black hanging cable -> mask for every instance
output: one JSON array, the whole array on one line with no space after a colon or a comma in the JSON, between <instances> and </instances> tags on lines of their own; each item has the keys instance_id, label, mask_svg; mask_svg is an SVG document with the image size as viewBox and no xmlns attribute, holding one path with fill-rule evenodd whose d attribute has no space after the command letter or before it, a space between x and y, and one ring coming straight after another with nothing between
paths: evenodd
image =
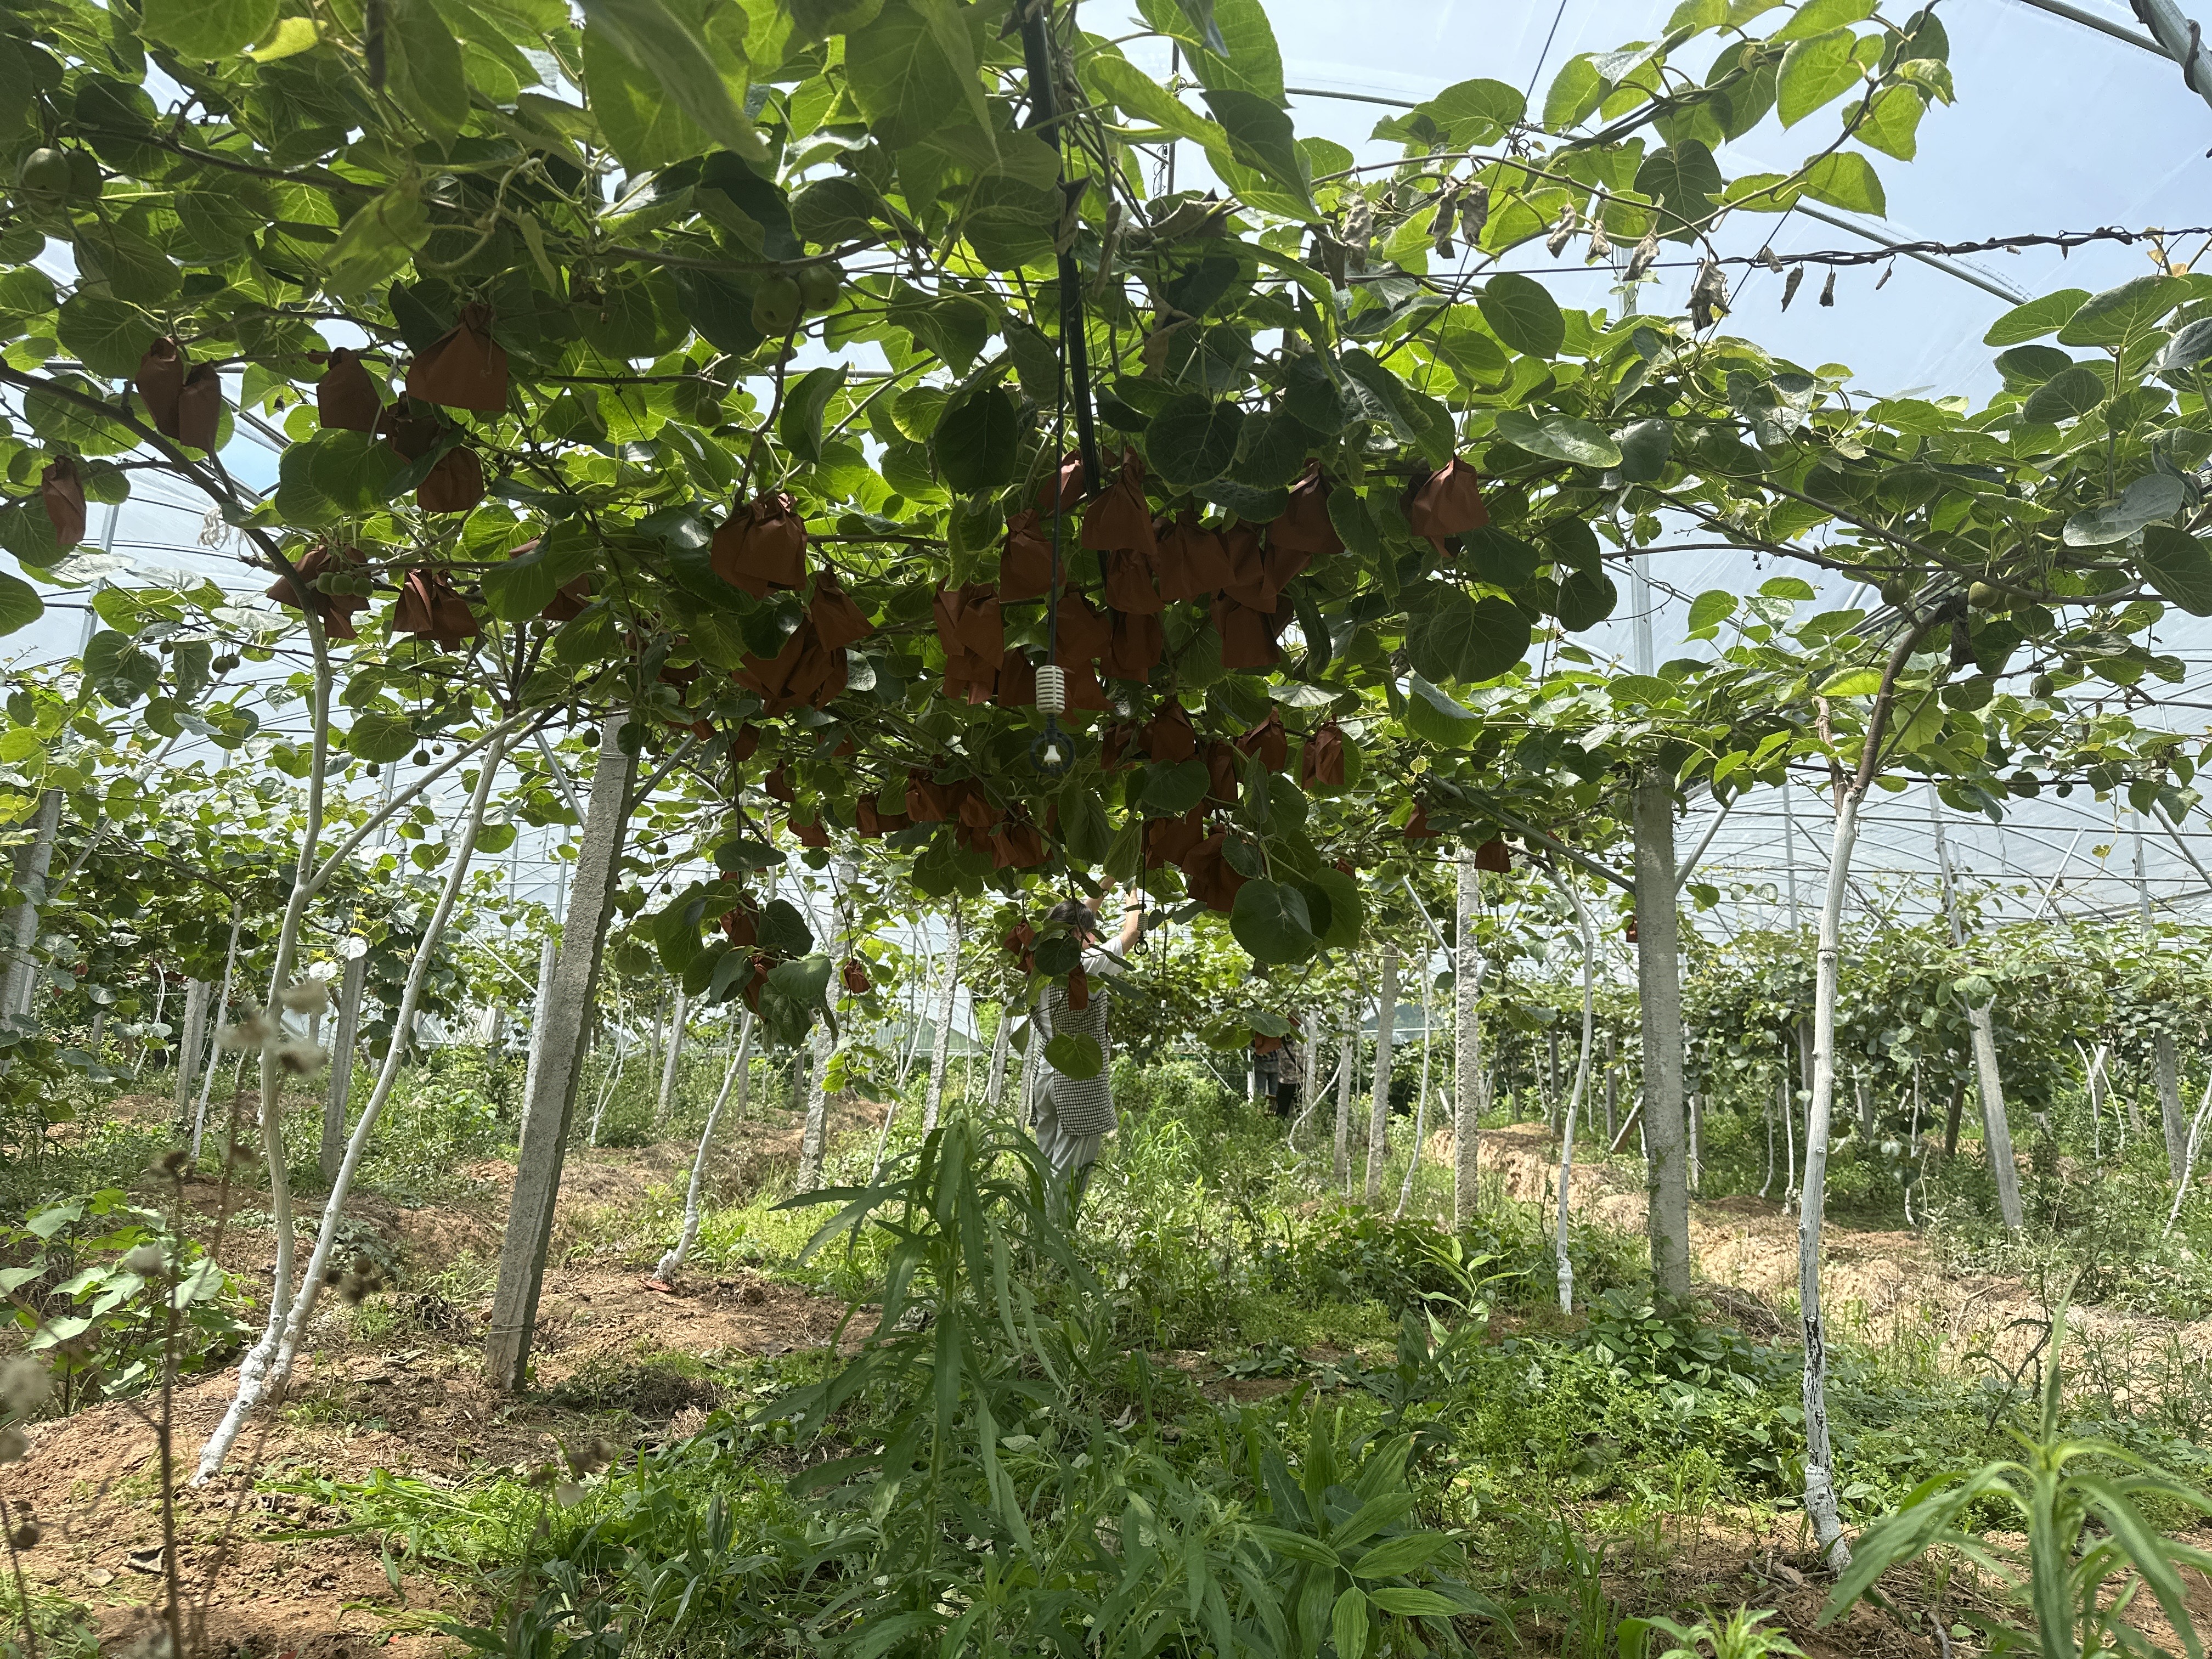
<instances>
[{"instance_id":1,"label":"black hanging cable","mask_svg":"<svg viewBox=\"0 0 2212 1659\"><path fill-rule=\"evenodd\" d=\"M1073 388L1075 422L1086 495L1100 488L1102 478L1090 383L1081 273L1071 247L1057 253L1062 363ZM1060 157L1062 219L1054 228L1059 242L1086 182L1067 180L1065 139L1057 125L1058 107L1048 39L1049 0L1025 0L1021 28L1030 98L1025 129L1053 122L1053 145Z\"/></svg>"},{"instance_id":2,"label":"black hanging cable","mask_svg":"<svg viewBox=\"0 0 2212 1659\"><path fill-rule=\"evenodd\" d=\"M1044 732L1030 744L1030 763L1048 778L1065 774L1072 763L1072 745L1057 721L1065 707L1065 675L1058 658L1058 615L1063 580L1062 551L1066 499L1064 465L1059 460L1065 441L1067 369L1064 353L1055 365L1055 406L1051 453L1055 458L1048 484L1053 493L1050 532L1050 567L1047 600L1047 664L1038 671L1038 704L1044 715Z\"/></svg>"},{"instance_id":3,"label":"black hanging cable","mask_svg":"<svg viewBox=\"0 0 2212 1659\"><path fill-rule=\"evenodd\" d=\"M1051 778L1066 773L1073 763L1073 744L1059 725L1057 716L1065 708L1065 672L1058 662L1057 617L1062 586L1062 544L1065 498L1063 471L1057 464L1049 477L1053 494L1047 620L1048 662L1038 672L1038 702L1044 714L1044 732L1030 744L1030 762L1041 774ZM1067 370L1063 362L1056 375L1056 402L1053 452L1056 456L1064 440Z\"/></svg>"},{"instance_id":4,"label":"black hanging cable","mask_svg":"<svg viewBox=\"0 0 2212 1659\"><path fill-rule=\"evenodd\" d=\"M1071 380L1075 393L1077 431L1085 495L1097 489L1100 474L1089 386L1081 274L1071 250L1058 254L1060 351L1056 366L1056 402L1053 442L1051 560L1047 619L1048 662L1039 673L1039 705L1044 714L1044 732L1030 746L1031 763L1045 776L1057 776L1067 771L1073 762L1073 744L1057 719L1066 707L1065 672L1058 659L1058 616L1063 581L1062 550L1066 490L1062 451ZM1024 0L1021 27L1030 95L1027 129L1054 121L1057 107L1048 40L1048 0ZM1056 240L1079 195L1069 194L1064 134L1055 124L1051 136L1060 162L1063 220L1054 228Z\"/></svg>"}]
</instances>

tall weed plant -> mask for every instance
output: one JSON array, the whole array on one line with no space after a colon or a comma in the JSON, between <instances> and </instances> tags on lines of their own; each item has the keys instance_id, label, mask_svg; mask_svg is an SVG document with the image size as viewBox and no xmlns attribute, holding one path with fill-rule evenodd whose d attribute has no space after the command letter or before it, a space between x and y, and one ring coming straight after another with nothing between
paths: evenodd
<instances>
[{"instance_id":1,"label":"tall weed plant","mask_svg":"<svg viewBox=\"0 0 2212 1659\"><path fill-rule=\"evenodd\" d=\"M1821 1616L1826 1623L1874 1591L1882 1574L1936 1552L1961 1557L2013 1594L2026 1619L1966 1614L1992 1652L2027 1651L2046 1659L2069 1659L2109 1652L2149 1653L2170 1650L2148 1638L2139 1624L2145 1592L2190 1659L2203 1659L2183 1575L2212 1571L2212 1553L2159 1530L2146 1510L2160 1507L2198 1516L2212 1512L2212 1498L2111 1442L2076 1436L2063 1419L2065 1313L2063 1304L2054 1317L2051 1346L2034 1428L2014 1433L2019 1455L1938 1475L1921 1484L1888 1516L1863 1534ZM1999 1541L2006 1531L2025 1535L2018 1549Z\"/></svg>"},{"instance_id":2,"label":"tall weed plant","mask_svg":"<svg viewBox=\"0 0 2212 1659\"><path fill-rule=\"evenodd\" d=\"M596 1476L546 1478L547 1535L528 1573L508 1579L492 1620L453 1630L480 1652L586 1655L664 1651L680 1629L697 1632L704 1651L742 1625L741 1651L838 1653L869 1659L959 1654L1257 1655L1465 1651L1465 1631L1495 1611L1464 1583L1464 1544L1425 1520L1414 1435L1340 1406L1197 1413L1186 1384L1121 1341L1113 1294L1055 1220L1035 1144L1010 1124L954 1115L875 1184L801 1194L789 1207L835 1206L805 1253L878 1252L874 1301L849 1310L845 1356L744 1418L721 1418L697 1439ZM759 1483L757 1458L784 1445L798 1468L773 1489ZM1180 1181L1172 1137L1148 1152ZM590 1519L561 1522L564 1499Z\"/></svg>"}]
</instances>

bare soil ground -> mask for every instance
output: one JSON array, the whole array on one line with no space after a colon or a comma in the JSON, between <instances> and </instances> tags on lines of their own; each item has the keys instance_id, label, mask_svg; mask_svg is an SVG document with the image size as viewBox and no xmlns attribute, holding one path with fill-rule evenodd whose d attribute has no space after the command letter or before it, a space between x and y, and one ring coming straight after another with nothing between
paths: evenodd
<instances>
[{"instance_id":1,"label":"bare soil ground","mask_svg":"<svg viewBox=\"0 0 2212 1659\"><path fill-rule=\"evenodd\" d=\"M1832 1219L1823 1231L1821 1281L1825 1316L1866 1343L1907 1345L1949 1368L1996 1362L2022 1375L2038 1351L2052 1309L2035 1285L2021 1279L1954 1272L1935 1259L1923 1234L1907 1228L1875 1229ZM1930 1631L1906 1628L1863 1605L1834 1628L1816 1626L1828 1585L1796 1537L1744 1535L1742 1516L1661 1552L1644 1566L1644 1588L1655 1573L1674 1589L1674 1606L1735 1601L1778 1609L1777 1621L1811 1655L1936 1653ZM1799 1266L1799 1217L1778 1200L1736 1195L1692 1203L1691 1245L1701 1292L1752 1334L1789 1340L1795 1334ZM2138 1354L2158 1354L2166 1366L2212 1359L2212 1321L2179 1322L2087 1304L2069 1310L2069 1371L2103 1353L2124 1373ZM1558 1139L1540 1124L1485 1130L1480 1162L1519 1201L1554 1203L1558 1176ZM1571 1201L1578 1215L1621 1231L1641 1232L1646 1222L1646 1195L1622 1165L1579 1160L1570 1173ZM2130 1616L2154 1642L2177 1652L2180 1645L2154 1601L2142 1596ZM2199 1631L2212 1624L2212 1578L2185 1571L2188 1603ZM1903 1610L1919 1606L1913 1579L1893 1573L1883 1589ZM1634 1575L1617 1569L1607 1576L1607 1587L1634 1605ZM1449 1161L1451 1139L1447 1130L1434 1138L1429 1155ZM2212 1547L2212 1528L2193 1529L2187 1540L2200 1547ZM1992 1539L2017 1548L2022 1539Z\"/></svg>"},{"instance_id":2,"label":"bare soil ground","mask_svg":"<svg viewBox=\"0 0 2212 1659\"><path fill-rule=\"evenodd\" d=\"M481 1330L489 1314L488 1295L462 1305L406 1285L460 1258L495 1259L511 1192L513 1166L493 1160L466 1172L465 1201L414 1207L363 1194L347 1207L403 1271L382 1340L365 1343L333 1297L318 1311L309 1346L282 1406L249 1426L228 1470L204 1487L183 1489L176 1519L178 1565L199 1622L194 1655L339 1659L371 1650L428 1657L459 1650L423 1626L441 1601L427 1576L385 1560L379 1540L361 1536L289 1541L273 1535L337 1524L339 1514L302 1495L255 1491L256 1484L294 1473L359 1483L380 1468L439 1486L493 1469L530 1468L593 1432L655 1442L681 1432L714 1402L714 1385L656 1370L649 1386L616 1399L562 1388L605 1364L672 1352L720 1361L784 1353L829 1342L845 1310L749 1271L688 1273L665 1289L646 1279L665 1240L626 1261L594 1243L599 1217L638 1203L648 1188L683 1177L690 1149L670 1145L636 1151L575 1151L567 1162L552 1257L534 1344L537 1391L521 1398L493 1391L481 1375ZM57 1592L93 1608L104 1641L147 1629L166 1570L159 1505L161 1457L157 1398L106 1402L29 1429L30 1454L9 1469L0 1495L40 1517L46 1536L23 1560L33 1589ZM236 1389L235 1367L179 1385L173 1400L173 1448L183 1479ZM769 1119L749 1124L744 1149L715 1170L720 1190L741 1191L796 1155L799 1127ZM273 1264L275 1238L234 1218L222 1254L234 1272L265 1279ZM219 1206L216 1182L192 1182L187 1204L211 1217ZM319 1207L310 1204L301 1223L304 1251ZM867 1108L853 1108L846 1128L867 1121Z\"/></svg>"},{"instance_id":3,"label":"bare soil ground","mask_svg":"<svg viewBox=\"0 0 2212 1659\"><path fill-rule=\"evenodd\" d=\"M256 1491L257 1483L292 1474L360 1482L380 1468L435 1485L542 1462L567 1442L617 1424L636 1442L688 1432L714 1391L672 1374L622 1400L562 1404L560 1387L612 1362L670 1352L717 1361L816 1347L833 1339L842 1308L747 1271L694 1273L664 1291L646 1279L658 1250L607 1246L596 1223L683 1176L688 1147L572 1152L556 1224L556 1252L538 1328L538 1392L518 1399L483 1382L479 1348L489 1297L462 1302L407 1291L406 1280L459 1260L495 1256L514 1170L495 1161L468 1171L464 1201L413 1208L370 1195L348 1207L404 1267L398 1317L372 1342L335 1310L318 1314L315 1343L284 1404L245 1436L234 1469L179 1500L178 1559L201 1624L198 1653L340 1659L374 1650L424 1659L459 1650L425 1624L442 1606L434 1583L365 1536L290 1541L277 1534L334 1524L340 1516L306 1494ZM32 1429L30 1456L9 1470L3 1495L38 1514L48 1534L24 1563L35 1585L91 1606L109 1638L143 1628L161 1585L160 1443L141 1401L105 1403ZM1742 1601L1780 1610L1781 1620L1814 1656L1927 1654L1929 1640L1864 1608L1838 1629L1814 1629L1825 1586L1806 1575L1796 1538L1759 1533L1755 1516L1701 1520L1695 1534L1607 1565L1607 1585L1631 1606ZM2042 1304L2021 1284L1946 1274L1915 1233L1830 1231L1825 1281L1830 1305L1871 1334L1938 1327L1948 1352L2008 1334L2010 1320L2042 1316ZM1739 1197L1692 1206L1692 1243L1703 1278L1729 1313L1764 1335L1784 1333L1796 1274L1796 1219L1777 1204ZM1549 1199L1558 1153L1541 1125L1486 1132L1481 1160L1516 1200ZM795 1161L799 1124L773 1117L748 1124L744 1149L717 1167L718 1190L743 1193ZM1584 1216L1623 1231L1642 1228L1644 1198L1618 1168L1582 1163L1573 1173L1574 1202ZM236 1387L233 1370L181 1384L173 1402L177 1460L187 1469ZM274 1255L270 1231L234 1224L225 1256L236 1272L266 1276ZM1261 1399L1286 1385L1277 1379L1217 1377L1208 1389L1226 1399ZM881 1109L854 1105L841 1127L871 1126ZM212 1184L191 1191L195 1207L215 1209ZM1429 1155L1449 1158L1448 1133Z\"/></svg>"},{"instance_id":4,"label":"bare soil ground","mask_svg":"<svg viewBox=\"0 0 2212 1659\"><path fill-rule=\"evenodd\" d=\"M2021 1279L1955 1272L1935 1259L1923 1234L1908 1228L1873 1228L1831 1216L1823 1231L1821 1280L1824 1314L1830 1324L1875 1346L1895 1343L1929 1347L1946 1364L1979 1350L2016 1367L2037 1347L2052 1309L2038 1285ZM1736 1195L1692 1204L1691 1249L1702 1286L1758 1330L1760 1308L1778 1317L1774 1330L1793 1323L1799 1282L1797 1213L1778 1200ZM2085 1348L2142 1349L2173 1340L2200 1360L2212 1359L2212 1321L2175 1322L2118 1309L2083 1304L2068 1311L2075 1364ZM1551 1206L1557 1179L1558 1142L1542 1125L1530 1124L1484 1131L1480 1163L1499 1174L1510 1197ZM1620 1165L1578 1161L1571 1174L1571 1200L1577 1215L1624 1232L1640 1232L1645 1225L1646 1200L1633 1175ZM1433 1140L1437 1156L1449 1159L1449 1132Z\"/></svg>"},{"instance_id":5,"label":"bare soil ground","mask_svg":"<svg viewBox=\"0 0 2212 1659\"><path fill-rule=\"evenodd\" d=\"M255 1481L295 1470L356 1482L379 1469L448 1486L472 1472L539 1463L608 1414L497 1394L483 1381L474 1310L451 1332L410 1329L400 1348L380 1353L327 1346L303 1364L285 1406L242 1437L238 1469L185 1492L178 1521L179 1563L188 1583L206 1583L208 1651L335 1656L384 1637L392 1614L422 1609L422 1582L389 1583L376 1545L359 1538L272 1543L264 1534L336 1521L313 1503L252 1492ZM31 1453L9 1481L9 1495L46 1521L48 1539L26 1559L34 1581L101 1609L103 1634L119 1634L155 1595L159 1567L158 1436L140 1412L154 1401L115 1401L33 1429ZM598 1359L671 1349L711 1357L780 1353L828 1340L843 1309L747 1273L684 1282L673 1292L648 1290L635 1269L571 1270L541 1306L540 1388L556 1389ZM218 1422L236 1384L234 1369L179 1387L173 1407L179 1458L186 1464ZM645 1439L665 1438L672 1419L713 1397L704 1385L694 1395L676 1387L629 1404L663 1409L636 1431ZM444 1653L447 1645L430 1637L392 1636L395 1653Z\"/></svg>"}]
</instances>

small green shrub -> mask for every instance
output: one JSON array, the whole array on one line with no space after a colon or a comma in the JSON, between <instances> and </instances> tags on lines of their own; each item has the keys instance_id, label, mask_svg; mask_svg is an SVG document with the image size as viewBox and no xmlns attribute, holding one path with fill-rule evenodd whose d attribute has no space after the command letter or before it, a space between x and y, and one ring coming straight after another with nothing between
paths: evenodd
<instances>
[{"instance_id":1,"label":"small green shrub","mask_svg":"<svg viewBox=\"0 0 2212 1659\"><path fill-rule=\"evenodd\" d=\"M0 1657L19 1659L27 1652L21 1639L27 1625L37 1638L39 1659L99 1659L102 1648L90 1608L53 1592L31 1587L28 1595L28 1618L12 1574L0 1570Z\"/></svg>"},{"instance_id":2,"label":"small green shrub","mask_svg":"<svg viewBox=\"0 0 2212 1659\"><path fill-rule=\"evenodd\" d=\"M1282 1235L1261 1241L1257 1269L1267 1289L1282 1294L1381 1304L1395 1316L1437 1297L1457 1294L1479 1267L1486 1298L1505 1307L1552 1304L1555 1298L1554 1242L1537 1206L1494 1202L1477 1222L1455 1234L1421 1217L1402 1217L1352 1205L1333 1205L1309 1220L1290 1223ZM1638 1243L1606 1229L1571 1224L1570 1249L1576 1262L1577 1291L1592 1296L1642 1283L1647 1276Z\"/></svg>"},{"instance_id":3,"label":"small green shrub","mask_svg":"<svg viewBox=\"0 0 2212 1659\"><path fill-rule=\"evenodd\" d=\"M1122 1116L1146 1121L1170 1117L1197 1136L1208 1139L1224 1133L1230 1113L1246 1111L1245 1104L1200 1063L1184 1060L1150 1065L1127 1054L1116 1057L1112 1072L1112 1095Z\"/></svg>"},{"instance_id":4,"label":"small green shrub","mask_svg":"<svg viewBox=\"0 0 2212 1659\"><path fill-rule=\"evenodd\" d=\"M2212 1315L2212 1206L2185 1205L2172 1229L2168 1228L2173 1191L2162 1147L2154 1134L2132 1141L2124 1158L2094 1164L2056 1158L2033 1161L2022 1191L2027 1228L2020 1238L2008 1235L1999 1217L1993 1178L1979 1157L1963 1157L1936 1166L1927 1187L1929 1237L1941 1261L1955 1272L2032 1275L2050 1289L2070 1283L2077 1302L2107 1304L2186 1322Z\"/></svg>"},{"instance_id":5,"label":"small green shrub","mask_svg":"<svg viewBox=\"0 0 2212 1659\"><path fill-rule=\"evenodd\" d=\"M56 1387L49 1408L60 1415L96 1397L136 1395L159 1380L167 1339L167 1310L172 1300L180 1316L176 1364L180 1375L195 1375L226 1364L244 1341L242 1287L194 1242L178 1237L163 1212L132 1203L122 1189L112 1188L40 1207L20 1225L0 1230L0 1291L12 1302L12 1319L27 1334L27 1349L48 1358Z\"/></svg>"},{"instance_id":6,"label":"small green shrub","mask_svg":"<svg viewBox=\"0 0 2212 1659\"><path fill-rule=\"evenodd\" d=\"M1752 1610L1740 1606L1724 1618L1709 1610L1703 1620L1688 1626L1666 1618L1624 1620L1618 1637L1621 1659L1768 1659L1769 1656L1802 1656L1804 1651L1780 1631L1765 1628L1765 1621L1776 1616L1773 1609ZM1656 1638L1669 1638L1674 1645L1655 1652Z\"/></svg>"}]
</instances>

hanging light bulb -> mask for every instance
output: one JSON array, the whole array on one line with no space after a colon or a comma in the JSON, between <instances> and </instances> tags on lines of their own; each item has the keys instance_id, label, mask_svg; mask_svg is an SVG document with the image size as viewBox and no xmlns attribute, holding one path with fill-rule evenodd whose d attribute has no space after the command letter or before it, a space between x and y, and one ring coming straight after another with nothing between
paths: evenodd
<instances>
[{"instance_id":1,"label":"hanging light bulb","mask_svg":"<svg viewBox=\"0 0 2212 1659\"><path fill-rule=\"evenodd\" d=\"M1058 725L1058 716L1066 711L1066 671L1057 664L1046 664L1036 670L1036 706L1044 716L1044 733L1031 744L1031 760L1040 773L1054 777L1065 772L1073 763L1073 743Z\"/></svg>"},{"instance_id":2,"label":"hanging light bulb","mask_svg":"<svg viewBox=\"0 0 2212 1659\"><path fill-rule=\"evenodd\" d=\"M1057 776L1065 773L1073 763L1074 750L1073 739L1059 726L1056 717L1048 713L1043 733L1031 743L1030 753L1032 763L1042 775Z\"/></svg>"}]
</instances>

